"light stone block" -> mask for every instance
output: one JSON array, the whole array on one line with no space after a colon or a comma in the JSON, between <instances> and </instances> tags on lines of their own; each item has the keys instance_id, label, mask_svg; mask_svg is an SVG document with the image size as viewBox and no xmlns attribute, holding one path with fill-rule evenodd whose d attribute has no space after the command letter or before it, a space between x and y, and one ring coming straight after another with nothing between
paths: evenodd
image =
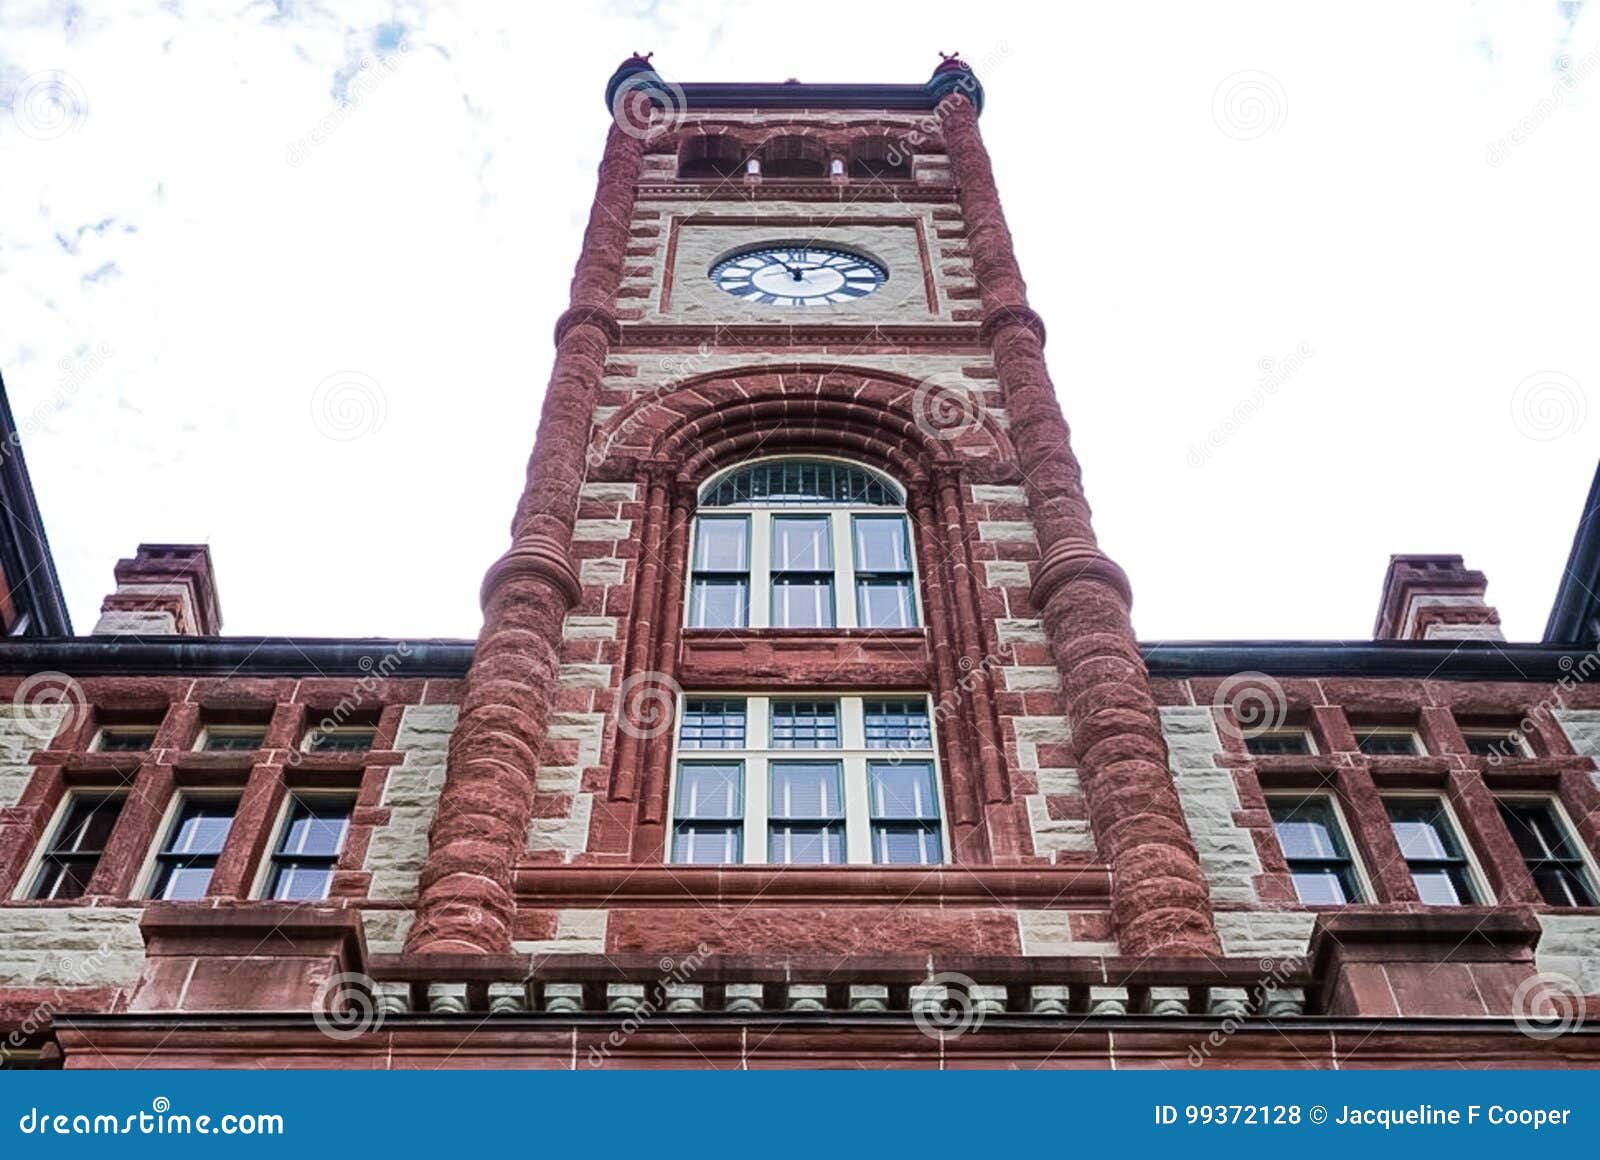
<instances>
[{"instance_id":1,"label":"light stone block","mask_svg":"<svg viewBox=\"0 0 1600 1160\"><path fill-rule=\"evenodd\" d=\"M619 542L629 540L632 535L632 521L616 519L590 519L575 521L572 537L574 541Z\"/></svg>"},{"instance_id":2,"label":"light stone block","mask_svg":"<svg viewBox=\"0 0 1600 1160\"><path fill-rule=\"evenodd\" d=\"M979 541L990 542L1032 542L1036 539L1034 529L1031 523L1023 521L978 521Z\"/></svg>"},{"instance_id":3,"label":"light stone block","mask_svg":"<svg viewBox=\"0 0 1600 1160\"><path fill-rule=\"evenodd\" d=\"M607 587L622 583L626 572L626 561L619 558L607 557L583 559L579 565L579 582L586 587L598 586Z\"/></svg>"},{"instance_id":4,"label":"light stone block","mask_svg":"<svg viewBox=\"0 0 1600 1160\"><path fill-rule=\"evenodd\" d=\"M619 482L590 482L582 485L579 493L583 499L604 502L636 502L638 498L638 485L633 483Z\"/></svg>"},{"instance_id":5,"label":"light stone block","mask_svg":"<svg viewBox=\"0 0 1600 1160\"><path fill-rule=\"evenodd\" d=\"M1114 943L1075 940L1071 930L1069 913L1065 911L1041 910L1017 910L1020 943L1023 955L1031 957L1064 955L1083 956L1110 956L1118 953Z\"/></svg>"},{"instance_id":6,"label":"light stone block","mask_svg":"<svg viewBox=\"0 0 1600 1160\"><path fill-rule=\"evenodd\" d=\"M559 666L557 680L562 687L581 689L606 689L610 687L612 670L612 666L608 664L582 663L566 663Z\"/></svg>"},{"instance_id":7,"label":"light stone block","mask_svg":"<svg viewBox=\"0 0 1600 1160\"><path fill-rule=\"evenodd\" d=\"M1007 692L1056 691L1061 688L1060 672L1053 666L1014 666L1001 669Z\"/></svg>"},{"instance_id":8,"label":"light stone block","mask_svg":"<svg viewBox=\"0 0 1600 1160\"><path fill-rule=\"evenodd\" d=\"M1027 503L1026 489L1021 486L1005 485L972 485L969 492L974 503Z\"/></svg>"},{"instance_id":9,"label":"light stone block","mask_svg":"<svg viewBox=\"0 0 1600 1160\"><path fill-rule=\"evenodd\" d=\"M568 954L604 954L609 914L608 910L575 908L558 911L554 937L543 940L518 940L513 943L513 950L520 954L543 955Z\"/></svg>"},{"instance_id":10,"label":"light stone block","mask_svg":"<svg viewBox=\"0 0 1600 1160\"><path fill-rule=\"evenodd\" d=\"M1002 645L1019 643L1042 644L1048 643L1042 620L1034 618L1006 618L995 620L995 626L998 642Z\"/></svg>"},{"instance_id":11,"label":"light stone block","mask_svg":"<svg viewBox=\"0 0 1600 1160\"><path fill-rule=\"evenodd\" d=\"M1028 563L1017 561L984 561L985 583L990 588L1029 588L1031 584L1031 573Z\"/></svg>"},{"instance_id":12,"label":"light stone block","mask_svg":"<svg viewBox=\"0 0 1600 1160\"><path fill-rule=\"evenodd\" d=\"M374 830L362 867L372 875L369 896L375 899L410 899L416 896L418 879L427 853L427 834L444 780L449 738L457 722L458 708L453 705L411 705L403 710L393 747L403 755L402 762L387 772L381 804L390 810L390 822Z\"/></svg>"},{"instance_id":13,"label":"light stone block","mask_svg":"<svg viewBox=\"0 0 1600 1160\"><path fill-rule=\"evenodd\" d=\"M618 619L614 617L598 616L568 616L565 620L563 628L563 639L568 641L585 640L613 640L617 638Z\"/></svg>"},{"instance_id":14,"label":"light stone block","mask_svg":"<svg viewBox=\"0 0 1600 1160\"><path fill-rule=\"evenodd\" d=\"M1254 880L1262 871L1252 834L1232 821L1240 803L1232 772L1216 763L1223 750L1210 706L1169 706L1160 708L1161 724L1181 805L1214 901L1252 903L1259 900Z\"/></svg>"},{"instance_id":15,"label":"light stone block","mask_svg":"<svg viewBox=\"0 0 1600 1160\"><path fill-rule=\"evenodd\" d=\"M141 907L0 908L0 985L31 987L127 986L138 978L144 959L144 944L138 928L143 912Z\"/></svg>"},{"instance_id":16,"label":"light stone block","mask_svg":"<svg viewBox=\"0 0 1600 1160\"><path fill-rule=\"evenodd\" d=\"M1223 952L1226 956L1277 960L1305 958L1316 915L1310 911L1292 910L1288 911L1218 911L1215 915L1215 923Z\"/></svg>"}]
</instances>

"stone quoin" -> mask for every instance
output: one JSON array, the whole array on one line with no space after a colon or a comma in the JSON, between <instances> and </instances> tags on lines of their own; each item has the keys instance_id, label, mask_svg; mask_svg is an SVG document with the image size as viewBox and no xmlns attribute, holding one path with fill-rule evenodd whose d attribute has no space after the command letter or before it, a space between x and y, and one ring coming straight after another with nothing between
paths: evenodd
<instances>
[{"instance_id":1,"label":"stone quoin","mask_svg":"<svg viewBox=\"0 0 1600 1160\"><path fill-rule=\"evenodd\" d=\"M604 88L611 121L521 494L504 496L510 535L482 581L477 641L225 637L212 554L204 545L148 544L120 563L92 634L73 636L8 408L0 468L0 621L0 1067L1025 1067L1592 1066L1600 1062L1600 655L1600 521L1583 519L1545 640L1506 643L1483 576L1454 556L1393 556L1370 641L1140 643L1131 618L1137 583L1102 549L979 123L986 95L973 68L952 53L923 84L675 83L636 53Z\"/></svg>"}]
</instances>

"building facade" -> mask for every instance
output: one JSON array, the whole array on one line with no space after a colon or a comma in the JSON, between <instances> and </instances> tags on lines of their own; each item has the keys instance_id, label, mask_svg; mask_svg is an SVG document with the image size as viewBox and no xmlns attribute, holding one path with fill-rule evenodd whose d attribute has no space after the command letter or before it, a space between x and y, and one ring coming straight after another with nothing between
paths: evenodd
<instances>
[{"instance_id":1,"label":"building facade","mask_svg":"<svg viewBox=\"0 0 1600 1160\"><path fill-rule=\"evenodd\" d=\"M1546 642L1505 644L1481 577L1455 557L1395 557L1371 642L1140 645L1130 624L1130 579L1101 551L979 128L984 93L973 70L952 56L920 85L670 84L637 55L607 85L613 118L509 548L485 576L477 642L224 637L209 552L193 545L146 545L122 563L96 629L0 641L0 1024L7 1066L673 1067L1588 1066L1600 1060L1600 838L1600 692L1593 691L1595 554L1584 524Z\"/></svg>"}]
</instances>

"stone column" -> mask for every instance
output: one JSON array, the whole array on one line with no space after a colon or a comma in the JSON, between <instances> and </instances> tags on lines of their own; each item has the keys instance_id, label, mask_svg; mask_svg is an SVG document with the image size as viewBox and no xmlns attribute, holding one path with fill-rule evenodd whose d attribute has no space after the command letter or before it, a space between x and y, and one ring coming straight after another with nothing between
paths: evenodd
<instances>
[{"instance_id":1,"label":"stone column","mask_svg":"<svg viewBox=\"0 0 1600 1160\"><path fill-rule=\"evenodd\" d=\"M421 874L417 918L407 940L406 953L510 953L514 905L510 885L515 864L526 845L535 772L544 741L565 616L582 594L569 554L596 392L610 346L619 336L610 305L620 282L646 135L619 122L611 128L599 175L598 189L572 285L571 304L556 326L556 355L522 495L516 509L510 549L488 570L480 594L485 617L448 754L446 778L429 835L429 853Z\"/></svg>"},{"instance_id":2,"label":"stone column","mask_svg":"<svg viewBox=\"0 0 1600 1160\"><path fill-rule=\"evenodd\" d=\"M1044 326L1030 308L977 120L981 92L969 73L947 61L931 82L964 217L974 271L985 309L984 335L992 348L1043 558L1036 570L1032 594L1063 681L1063 697L1096 842L1113 871L1112 917L1123 954L1214 953L1218 950L1207 884L1181 810L1149 681L1129 619L1131 595L1125 574L1097 546L1068 429L1043 359Z\"/></svg>"}]
</instances>

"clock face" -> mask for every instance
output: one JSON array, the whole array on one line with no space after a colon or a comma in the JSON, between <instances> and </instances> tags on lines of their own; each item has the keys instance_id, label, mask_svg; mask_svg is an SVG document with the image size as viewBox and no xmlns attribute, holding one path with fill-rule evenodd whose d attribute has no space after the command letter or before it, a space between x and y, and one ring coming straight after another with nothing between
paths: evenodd
<instances>
[{"instance_id":1,"label":"clock face","mask_svg":"<svg viewBox=\"0 0 1600 1160\"><path fill-rule=\"evenodd\" d=\"M711 279L726 292L753 304L784 306L816 306L850 303L873 292L887 280L887 272L879 263L858 254L831 248L793 244L746 251L719 262L710 272Z\"/></svg>"}]
</instances>

